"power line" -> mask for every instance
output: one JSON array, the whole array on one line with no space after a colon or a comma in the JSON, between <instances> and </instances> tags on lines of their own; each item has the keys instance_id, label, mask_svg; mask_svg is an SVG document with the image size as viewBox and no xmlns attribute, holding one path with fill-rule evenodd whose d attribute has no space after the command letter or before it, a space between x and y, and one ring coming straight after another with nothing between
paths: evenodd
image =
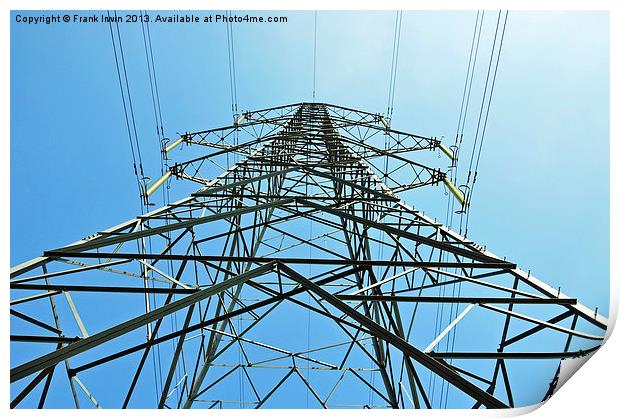
<instances>
[{"instance_id":1,"label":"power line","mask_svg":"<svg viewBox=\"0 0 620 419\"><path fill-rule=\"evenodd\" d=\"M479 136L481 124L487 98L487 93L489 81L491 73L492 64L494 56L496 45L501 15L501 10L498 14L492 48L489 60L482 99L480 107L473 147L472 148L472 152L470 158L467 183L468 185L470 180L474 158Z\"/></svg>"},{"instance_id":2,"label":"power line","mask_svg":"<svg viewBox=\"0 0 620 419\"><path fill-rule=\"evenodd\" d=\"M234 42L232 20L230 11L226 11L229 18L226 23L227 35L228 56L229 70L230 89L231 97L231 108L233 115L235 119L238 113L237 100L236 71L235 61Z\"/></svg>"},{"instance_id":3,"label":"power line","mask_svg":"<svg viewBox=\"0 0 620 419\"><path fill-rule=\"evenodd\" d=\"M470 158L467 179L464 187L467 191L465 195L465 201L463 211L461 214L459 225L459 232L467 236L468 231L467 228L468 215L464 217L463 213L469 211L470 207L471 187L470 188L473 161L477 146L480 130L480 126L487 97L488 84L494 56L501 15L501 10L499 11L493 41L484 87L479 114L477 122L475 135ZM464 226L463 223L464 219L466 221Z\"/></svg>"},{"instance_id":4,"label":"power line","mask_svg":"<svg viewBox=\"0 0 620 419\"><path fill-rule=\"evenodd\" d=\"M477 173L478 167L480 161L481 151L485 136L491 102L494 90L497 73L502 49L508 15L508 11L506 11L503 25L498 54L495 65L491 88L483 128L480 145L478 152L475 169L475 173ZM475 177L474 180L475 183Z\"/></svg>"},{"instance_id":5,"label":"power line","mask_svg":"<svg viewBox=\"0 0 620 419\"><path fill-rule=\"evenodd\" d=\"M502 50L508 14L508 10L504 14L504 21L502 29L501 37L493 74L490 92L487 105L481 137L480 144L478 149L476 161L474 169L474 175L468 201L471 203L474 188L477 178L479 162L484 141L490 108L495 85L496 78ZM465 225L467 230L470 215L470 211L468 211ZM498 25L501 15L501 10L498 17ZM473 154L472 159L473 161Z\"/></svg>"},{"instance_id":6,"label":"power line","mask_svg":"<svg viewBox=\"0 0 620 419\"><path fill-rule=\"evenodd\" d=\"M461 105L454 146L456 159L454 163L453 182L456 183L458 167L458 157L463 139L463 134L470 97L479 45L480 37L484 15L483 10L478 33L475 50L473 67L470 73L470 67L472 60L472 56L480 12L477 13L470 51L466 80ZM476 177L474 173L474 180L470 189L469 184L471 172L471 165L476 149L481 118L483 113L490 72L493 60L501 14L501 10L498 16L489 63L478 123L470 163L470 170L465 188L469 190L466 202L465 235L467 235L467 231L469 215L469 207ZM489 97L486 107L485 123L478 151L475 173L478 166L491 101L503 39L507 14L506 15L499 51L495 63L495 70ZM454 348L458 326L457 324L448 334L446 338L446 350ZM444 382L442 381L440 404L447 406L450 390L450 386L445 386L445 398L444 394ZM449 323L454 319L459 312L460 304L456 303L456 310L453 302L450 306ZM449 218L448 225L450 229L454 212L450 210L450 205L454 206L454 198L449 196L448 205ZM452 285L452 296L461 297L461 283ZM462 232L464 215L461 210L460 217L460 226ZM463 113L463 105L465 104L465 112ZM467 99L465 103L466 90L467 92Z\"/></svg>"},{"instance_id":7,"label":"power line","mask_svg":"<svg viewBox=\"0 0 620 419\"><path fill-rule=\"evenodd\" d=\"M475 73L482 29L484 21L484 9L481 14L478 10L476 17L470 50L468 66L463 93L457 128L455 135L455 141L453 146L455 158L453 162L452 183L456 185L458 178L458 164L464 136L464 129L467 118L471 95L473 80ZM447 226L451 228L453 219L455 200L454 195L448 194ZM474 47L474 39L475 41L475 50ZM473 64L472 60L473 55Z\"/></svg>"},{"instance_id":8,"label":"power line","mask_svg":"<svg viewBox=\"0 0 620 419\"><path fill-rule=\"evenodd\" d=\"M133 165L135 175L139 192L141 213L144 214L144 204L147 203L144 190L146 179L144 175L141 153L137 130L129 80L127 72L121 35L116 12L114 12L116 28L116 42L112 25L112 20L108 11L108 20L115 61L116 70L121 94ZM154 384L156 397L158 396L159 388L162 387L162 379L161 358L160 349L157 347L152 357L153 363ZM142 241L138 240L137 245L139 249L143 248L146 252L146 244ZM149 63L147 53L147 65L149 72L149 79L151 80L151 69ZM155 111L156 123L156 130L159 138L160 133L157 127L157 112ZM148 309L149 303L148 298L145 294L145 304ZM145 268L142 267L144 277L146 278ZM152 98L155 110L155 95ZM146 51L146 37L144 37L145 49ZM153 86L151 82L151 93L153 93ZM153 296L153 305L155 306L155 300ZM118 50L115 43L118 42ZM161 132L163 136L163 126Z\"/></svg>"},{"instance_id":9,"label":"power line","mask_svg":"<svg viewBox=\"0 0 620 419\"><path fill-rule=\"evenodd\" d=\"M165 159L165 154L163 150L165 147L164 141L166 141L163 120L161 113L161 103L159 95L155 63L151 35L148 21L141 19L141 27L147 67L151 99L155 121L156 132L160 148L160 164L161 176L167 171ZM162 189L162 195L164 204L169 203L169 186ZM140 16L143 16L142 11Z\"/></svg>"},{"instance_id":10,"label":"power line","mask_svg":"<svg viewBox=\"0 0 620 419\"><path fill-rule=\"evenodd\" d=\"M460 147L462 143L464 135L464 130L465 124L467 117L471 95L476 66L480 43L480 40L484 22L485 11L483 10L480 16L480 24L478 27L478 31L475 50L473 57L473 62L470 74L469 84L467 90L467 97L463 114L463 117L457 130L458 143L455 139L455 144ZM467 80L466 83L467 86Z\"/></svg>"},{"instance_id":11,"label":"power line","mask_svg":"<svg viewBox=\"0 0 620 419\"><path fill-rule=\"evenodd\" d=\"M126 66L123 47L122 40L120 33L120 29L118 23L118 19L116 19L116 28L122 66L126 88L126 90L131 118L134 133L134 137L138 159L140 175L144 179L144 175L142 165L142 160L136 125L135 120L135 116L133 108L133 103L131 98L131 94L129 82L127 74ZM117 16L115 10L115 18Z\"/></svg>"},{"instance_id":12,"label":"power line","mask_svg":"<svg viewBox=\"0 0 620 419\"><path fill-rule=\"evenodd\" d=\"M232 68L233 80L235 107L235 112L237 115L238 111L237 105L238 105L237 91L236 68L235 56L234 39L234 34L232 22L230 22L230 42L231 46Z\"/></svg>"},{"instance_id":13,"label":"power line","mask_svg":"<svg viewBox=\"0 0 620 419\"><path fill-rule=\"evenodd\" d=\"M153 79L150 60L149 54L149 50L147 44L146 33L143 19L141 19L141 25L145 54L146 58L147 68L151 98L155 120L155 124L158 140L161 140L161 136L159 126L159 115L158 115L156 102L154 90ZM142 18L142 12L140 12L141 16Z\"/></svg>"},{"instance_id":14,"label":"power line","mask_svg":"<svg viewBox=\"0 0 620 419\"><path fill-rule=\"evenodd\" d=\"M313 91L312 96L313 102L315 102L316 96L316 69L317 47L317 16L318 12L316 11L315 10L314 17L314 40L313 63Z\"/></svg>"},{"instance_id":15,"label":"power line","mask_svg":"<svg viewBox=\"0 0 620 419\"><path fill-rule=\"evenodd\" d=\"M157 136L160 148L160 167L162 176L167 170L165 158L165 134L163 120L161 113L161 104L158 87L152 40L148 20L145 21L142 17L143 15L141 11L141 25L149 82L150 91L153 108ZM159 348L154 349L153 365L156 377L159 372L159 385L163 387L162 382L161 352ZM169 203L169 182L161 189L164 206ZM178 328L176 314L171 317L172 327L175 332ZM168 267L169 271L173 276L174 268L172 261L168 261ZM157 308L157 301L155 295L152 295L152 302L153 308ZM180 373L177 371L182 367L178 365L174 373L177 380ZM168 233L163 233L164 237L170 242L170 237ZM149 252L152 246L151 238L148 239ZM184 349L181 349L181 356L184 357ZM148 205L148 197L145 195L145 201ZM165 219L165 224L168 225L169 221ZM153 279L150 284L154 287ZM182 365L183 369L186 367Z\"/></svg>"},{"instance_id":16,"label":"power line","mask_svg":"<svg viewBox=\"0 0 620 419\"><path fill-rule=\"evenodd\" d=\"M119 49L117 49L112 23L112 19L108 10L107 13L111 39L114 55L116 69L123 106L124 114L132 158L134 173L136 178L140 200L141 211L144 212L142 197L142 188L143 190L141 175L143 176L140 154L138 152L138 160L136 157L136 148L134 145L134 136L137 147L137 133L135 129L135 120L133 117L133 110L131 104L131 100L127 101L125 97L125 90L129 90L128 80L124 63L124 56L121 44L120 33L117 22L117 38L119 45ZM121 75L121 67L119 63L119 55L121 55L121 61L123 65L123 69L125 84L123 88L123 78ZM134 135L132 135L130 120L131 113L134 130ZM138 165L140 168L140 176L138 173ZM128 99L130 97L129 92L127 92ZM129 103L129 112L128 110Z\"/></svg>"},{"instance_id":17,"label":"power line","mask_svg":"<svg viewBox=\"0 0 620 419\"><path fill-rule=\"evenodd\" d=\"M397 11L394 28L393 46L392 53L392 57L389 86L388 91L388 101L386 117L390 119L393 113L395 90L400 44L400 38L402 23L402 11Z\"/></svg>"},{"instance_id":18,"label":"power line","mask_svg":"<svg viewBox=\"0 0 620 419\"><path fill-rule=\"evenodd\" d=\"M148 43L150 59L151 63L151 70L153 74L153 80L155 91L155 95L159 117L159 126L161 133L162 138L165 137L164 125L162 115L161 108L161 104L158 85L155 62L154 61L154 56L150 31L150 28L148 20L145 24Z\"/></svg>"},{"instance_id":19,"label":"power line","mask_svg":"<svg viewBox=\"0 0 620 419\"><path fill-rule=\"evenodd\" d=\"M390 76L388 90L388 98L387 105L386 116L389 116L391 97L393 78L393 74L396 46L397 26L398 20L398 12L396 12L396 18L394 28L393 42L392 49L391 63L390 72Z\"/></svg>"},{"instance_id":20,"label":"power line","mask_svg":"<svg viewBox=\"0 0 620 419\"><path fill-rule=\"evenodd\" d=\"M461 129L461 123L464 122L462 118L465 101L470 74L475 41L478 28L478 24L480 16L480 11L478 10L476 15L476 19L472 36L469 54L466 76L465 85L464 85L461 103L458 122L456 131L455 136L455 145L457 144L459 133ZM473 71L471 71L472 77L473 75Z\"/></svg>"}]
</instances>

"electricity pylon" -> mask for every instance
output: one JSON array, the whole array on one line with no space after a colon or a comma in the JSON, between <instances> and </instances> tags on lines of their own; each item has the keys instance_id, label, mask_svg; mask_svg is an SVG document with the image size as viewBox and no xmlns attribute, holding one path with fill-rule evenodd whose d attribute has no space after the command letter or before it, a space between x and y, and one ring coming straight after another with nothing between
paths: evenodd
<instances>
[{"instance_id":1,"label":"electricity pylon","mask_svg":"<svg viewBox=\"0 0 620 419\"><path fill-rule=\"evenodd\" d=\"M412 408L471 407L499 408L523 405L553 392L561 360L587 355L601 346L608 319L405 203L400 197L415 189L443 184L466 211L467 199L442 171L420 163L420 155L441 149L452 164L453 153L436 139L394 130L383 116L327 104L303 103L243 113L232 126L187 134L162 146L169 170L143 190L147 204L164 188L191 185L191 195L17 266L11 270L11 372L12 406L209 408L236 407L356 407ZM180 150L198 152L197 157L172 164L172 156ZM215 177L218 167L230 167Z\"/></svg>"}]
</instances>

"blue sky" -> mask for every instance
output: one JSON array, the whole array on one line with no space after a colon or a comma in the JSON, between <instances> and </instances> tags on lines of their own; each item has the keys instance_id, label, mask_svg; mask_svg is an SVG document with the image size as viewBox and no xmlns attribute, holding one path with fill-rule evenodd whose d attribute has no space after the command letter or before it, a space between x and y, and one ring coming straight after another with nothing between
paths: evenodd
<instances>
[{"instance_id":1,"label":"blue sky","mask_svg":"<svg viewBox=\"0 0 620 419\"><path fill-rule=\"evenodd\" d=\"M609 309L609 37L608 14L600 12L510 12L469 227L470 237L540 278L606 315ZM139 210L108 25L55 25L28 26L11 21L11 266L134 216ZM404 12L394 112L392 126L405 131L453 139L456 127L476 11L459 12ZM184 26L151 24L151 29L163 118L168 136L231 123L225 25L211 24ZM378 112L386 111L395 12L318 12L317 100ZM261 15L286 15L289 23L234 26L239 109L248 110L307 100L312 98L313 12L265 12ZM155 131L140 25L121 25L121 31L146 174L155 179L159 174L159 147ZM412 196L412 204L443 219L445 204L444 190L437 188ZM480 64L472 97L472 115L465 130L466 152L471 148L486 66ZM488 60L496 13L488 11L480 49L481 64Z\"/></svg>"}]
</instances>

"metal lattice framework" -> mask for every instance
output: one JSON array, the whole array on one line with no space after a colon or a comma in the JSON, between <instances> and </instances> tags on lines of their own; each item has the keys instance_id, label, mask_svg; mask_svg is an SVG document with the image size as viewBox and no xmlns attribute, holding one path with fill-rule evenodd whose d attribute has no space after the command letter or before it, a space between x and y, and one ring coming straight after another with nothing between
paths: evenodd
<instances>
[{"instance_id":1,"label":"metal lattice framework","mask_svg":"<svg viewBox=\"0 0 620 419\"><path fill-rule=\"evenodd\" d=\"M145 188L145 199L151 199L159 187L199 184L188 197L19 265L11 270L11 367L12 406L44 406L52 395L67 407L294 407L376 407L399 408L472 407L501 408L523 404L523 394L541 371L550 394L559 360L586 355L600 346L607 326L607 319L410 206L398 194L443 182L462 202L464 198L441 171L416 162L415 155L439 149L452 154L436 139L393 130L382 116L328 104L303 103L244 113L229 127L185 134L162 150L169 163L175 147L201 152L200 157L172 164L162 178ZM233 164L217 177L213 171L228 164Z\"/></svg>"}]
</instances>

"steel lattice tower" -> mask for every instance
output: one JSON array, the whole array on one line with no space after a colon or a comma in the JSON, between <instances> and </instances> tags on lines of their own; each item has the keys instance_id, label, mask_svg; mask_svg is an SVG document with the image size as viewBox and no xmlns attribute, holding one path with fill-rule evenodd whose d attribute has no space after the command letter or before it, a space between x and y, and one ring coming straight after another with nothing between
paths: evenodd
<instances>
[{"instance_id":1,"label":"steel lattice tower","mask_svg":"<svg viewBox=\"0 0 620 419\"><path fill-rule=\"evenodd\" d=\"M11 270L12 406L43 406L52 393L70 406L137 407L376 407L399 408L474 407L499 408L517 405L537 371L543 371L549 395L554 391L560 360L586 355L600 347L607 325L607 319L405 203L399 196L415 188L443 184L467 207L465 199L442 171L419 163L415 156L435 150L452 153L436 139L393 130L383 116L327 104L301 103L241 114L232 126L187 134L163 147L169 171L143 190L148 201L160 187L190 185L195 192L182 199L24 263ZM181 146L200 156L173 164L174 149ZM211 174L227 163L233 164L217 177Z\"/></svg>"}]
</instances>

